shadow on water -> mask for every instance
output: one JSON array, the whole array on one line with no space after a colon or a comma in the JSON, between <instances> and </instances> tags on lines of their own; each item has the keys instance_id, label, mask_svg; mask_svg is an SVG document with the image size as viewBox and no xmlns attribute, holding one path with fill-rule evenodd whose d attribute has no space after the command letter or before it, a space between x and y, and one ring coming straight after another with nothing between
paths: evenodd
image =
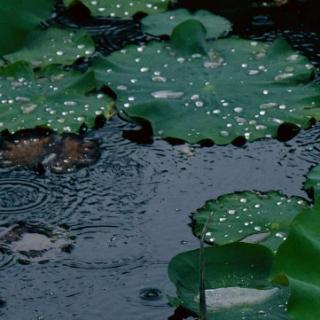
<instances>
[{"instance_id":1,"label":"shadow on water","mask_svg":"<svg viewBox=\"0 0 320 320\"><path fill-rule=\"evenodd\" d=\"M167 278L167 264L176 253L196 248L198 244L189 227L190 219L189 214L201 206L207 200L230 192L255 189L262 191L277 189L288 195L295 195L308 198L302 188L304 179L310 167L318 163L320 159L320 126L316 125L307 131L300 131L291 141L263 140L239 146L191 146L156 140L152 142L139 139L139 128L114 117L104 128L87 133L86 139L99 141L99 151L100 157L94 165L63 175L58 175L47 171L40 176L31 171L4 167L0 167L0 206L1 228L11 228L21 221L28 224L46 226L69 226L67 232L73 236L73 250L52 255L44 265L33 260L27 265L15 264L15 255L0 252L0 314L6 320L29 319L69 320L74 319L117 319L121 320L162 319L176 320L187 319L190 315L179 309L175 311L167 303L167 295L174 296L175 290ZM300 32L274 28L274 24L270 25L268 32L253 24L252 28L242 33L254 39L272 40L276 35L285 35L297 48L305 51L316 64L319 60L318 35L311 31ZM137 131L133 137L128 132ZM39 237L32 245L39 244Z\"/></svg>"}]
</instances>

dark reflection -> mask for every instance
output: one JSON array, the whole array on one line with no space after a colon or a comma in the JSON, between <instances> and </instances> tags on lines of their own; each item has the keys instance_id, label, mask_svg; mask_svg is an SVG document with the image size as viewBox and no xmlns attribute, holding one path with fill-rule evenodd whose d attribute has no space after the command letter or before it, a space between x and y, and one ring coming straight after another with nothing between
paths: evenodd
<instances>
[{"instance_id":1,"label":"dark reflection","mask_svg":"<svg viewBox=\"0 0 320 320\"><path fill-rule=\"evenodd\" d=\"M140 129L130 130L124 130L122 135L124 139L127 139L133 142L141 144L152 144L153 142L153 131L151 126L149 122L141 120L139 120L140 125Z\"/></svg>"},{"instance_id":2,"label":"dark reflection","mask_svg":"<svg viewBox=\"0 0 320 320\"><path fill-rule=\"evenodd\" d=\"M284 142L291 140L293 138L299 133L300 129L297 125L290 123L284 123L280 125L278 129L277 136L278 140Z\"/></svg>"},{"instance_id":3,"label":"dark reflection","mask_svg":"<svg viewBox=\"0 0 320 320\"><path fill-rule=\"evenodd\" d=\"M6 305L6 301L0 298L0 308L7 306Z\"/></svg>"},{"instance_id":4,"label":"dark reflection","mask_svg":"<svg viewBox=\"0 0 320 320\"><path fill-rule=\"evenodd\" d=\"M178 307L174 312L174 314L172 316L168 317L168 320L176 320L191 319L195 319L193 318L197 315L191 313L188 311L180 307Z\"/></svg>"}]
</instances>

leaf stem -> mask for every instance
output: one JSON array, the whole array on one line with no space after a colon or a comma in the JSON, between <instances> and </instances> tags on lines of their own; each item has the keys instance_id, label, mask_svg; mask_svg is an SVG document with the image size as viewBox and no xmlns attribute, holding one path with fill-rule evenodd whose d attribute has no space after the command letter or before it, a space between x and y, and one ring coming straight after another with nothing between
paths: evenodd
<instances>
[{"instance_id":1,"label":"leaf stem","mask_svg":"<svg viewBox=\"0 0 320 320\"><path fill-rule=\"evenodd\" d=\"M205 263L204 244L205 238L207 231L209 223L210 223L213 216L213 212L212 211L206 222L203 228L200 239L200 244L199 265L200 274L199 285L199 294L200 312L200 316L199 320L206 320L207 310L206 304L205 285Z\"/></svg>"}]
</instances>

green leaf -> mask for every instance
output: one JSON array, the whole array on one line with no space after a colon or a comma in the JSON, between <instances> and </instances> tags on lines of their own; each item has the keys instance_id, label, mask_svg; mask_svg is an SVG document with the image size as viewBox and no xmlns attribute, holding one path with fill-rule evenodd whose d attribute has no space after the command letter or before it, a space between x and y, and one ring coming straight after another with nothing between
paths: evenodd
<instances>
[{"instance_id":1,"label":"green leaf","mask_svg":"<svg viewBox=\"0 0 320 320\"><path fill-rule=\"evenodd\" d=\"M121 0L123 1L115 0L80 0L84 5L90 9L92 15L99 16L124 17L128 17L133 15L139 12L148 13L153 13L166 11L171 0L134 0L136 1L128 0ZM65 5L67 6L71 5L77 1L64 0Z\"/></svg>"},{"instance_id":2,"label":"green leaf","mask_svg":"<svg viewBox=\"0 0 320 320\"><path fill-rule=\"evenodd\" d=\"M218 38L227 34L230 32L232 27L230 22L226 19L220 16L215 15L208 11L204 10L199 10L192 14L188 10L184 9L177 9L177 10L154 14L150 15L146 17L141 20L142 25L142 29L144 32L158 36L163 35L170 35L176 26L181 23L191 19L196 20L202 23L207 30L206 38Z\"/></svg>"},{"instance_id":3,"label":"green leaf","mask_svg":"<svg viewBox=\"0 0 320 320\"><path fill-rule=\"evenodd\" d=\"M0 0L0 55L6 54L15 50L21 46L27 35L31 31L43 20L47 19L54 6L54 1L50 0L29 0L25 1L21 0Z\"/></svg>"},{"instance_id":4,"label":"green leaf","mask_svg":"<svg viewBox=\"0 0 320 320\"><path fill-rule=\"evenodd\" d=\"M318 267L320 264L320 217L319 210L314 209L300 214L295 220L292 225L292 230L289 235L287 240L281 245L275 258L273 269L273 274L276 275L274 279L274 283L288 283L290 288L290 296L288 306L288 311L294 320L318 320L320 317L320 308L319 304L320 290L320 272Z\"/></svg>"},{"instance_id":5,"label":"green leaf","mask_svg":"<svg viewBox=\"0 0 320 320\"><path fill-rule=\"evenodd\" d=\"M183 56L187 56L195 54L207 55L206 48L206 42L205 40L206 30L200 22L196 20L187 20L175 27L172 33L171 39L172 47ZM185 36L186 32L189 36L187 37Z\"/></svg>"},{"instance_id":6,"label":"green leaf","mask_svg":"<svg viewBox=\"0 0 320 320\"><path fill-rule=\"evenodd\" d=\"M0 110L0 130L7 129L12 132L23 129L39 126L47 126L59 132L63 132L78 131L84 122L88 127L93 127L97 115L103 115L107 118L111 116L113 112L113 102L111 98L101 93L94 93L96 86L95 76L93 71L82 73L74 71L66 72L57 66L51 65L40 72L35 74L30 64L23 62L18 62L14 64L0 68L0 93L1 97Z\"/></svg>"},{"instance_id":7,"label":"green leaf","mask_svg":"<svg viewBox=\"0 0 320 320\"><path fill-rule=\"evenodd\" d=\"M94 52L95 48L94 43L90 36L83 31L74 31L55 28L51 28L45 31L36 31L29 34L24 43L24 47L20 50L5 56L6 59L12 63L19 61L28 61L34 66L38 67L39 66L43 67L49 64L71 64L79 58L88 57Z\"/></svg>"},{"instance_id":8,"label":"green leaf","mask_svg":"<svg viewBox=\"0 0 320 320\"><path fill-rule=\"evenodd\" d=\"M228 144L241 136L250 141L277 136L280 124L287 122L305 128L309 127L311 118L320 119L320 86L309 82L314 74L314 69L309 63L308 59L296 52L283 40L276 41L271 45L264 43L236 38L222 39L207 43L206 54L200 55L204 45L205 34L197 21L189 20L175 29L172 41L168 43L153 42L144 47L140 47L132 45L119 52L114 52L109 57L99 57L94 66L99 81L109 85L118 96L117 107L121 115L135 121L142 119L150 122L155 137L180 139L192 143L196 143L209 139L220 145Z\"/></svg>"},{"instance_id":9,"label":"green leaf","mask_svg":"<svg viewBox=\"0 0 320 320\"><path fill-rule=\"evenodd\" d=\"M320 189L320 165L313 167L310 171L307 176L307 178L304 184L304 188L307 190L314 189Z\"/></svg>"},{"instance_id":10,"label":"green leaf","mask_svg":"<svg viewBox=\"0 0 320 320\"><path fill-rule=\"evenodd\" d=\"M193 233L200 238L204 227L208 220L207 228L206 241L220 245L240 241L260 243L268 247L273 250L276 250L286 237L289 231L291 222L300 212L308 207L307 202L298 197L287 197L278 192L261 193L249 191L224 195L215 200L210 200L193 214Z\"/></svg>"},{"instance_id":11,"label":"green leaf","mask_svg":"<svg viewBox=\"0 0 320 320\"><path fill-rule=\"evenodd\" d=\"M205 265L205 281L207 312L207 320L227 320L238 319L255 320L261 317L270 320L288 319L285 309L285 304L287 297L287 289L283 287L273 287L268 280L273 260L273 253L264 247L256 245L241 243L237 243L220 247L210 247L204 249ZM170 279L176 286L179 299L180 305L187 309L199 314L199 250L194 250L177 255L172 259L169 265L168 271Z\"/></svg>"}]
</instances>

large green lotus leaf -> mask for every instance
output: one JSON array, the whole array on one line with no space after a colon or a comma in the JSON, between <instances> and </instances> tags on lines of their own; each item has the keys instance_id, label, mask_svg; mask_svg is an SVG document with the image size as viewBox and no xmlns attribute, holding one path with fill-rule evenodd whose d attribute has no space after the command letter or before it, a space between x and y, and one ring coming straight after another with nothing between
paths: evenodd
<instances>
[{"instance_id":1,"label":"large green lotus leaf","mask_svg":"<svg viewBox=\"0 0 320 320\"><path fill-rule=\"evenodd\" d=\"M220 145L231 143L234 139L243 136L250 141L266 137L276 137L280 123L289 122L305 128L309 126L311 116L320 120L320 87L310 82L314 73L314 68L305 57L295 51L283 40L276 41L271 45L264 43L236 38L221 39L211 42L205 42L205 29L198 21L188 20L175 28L169 43L154 42L142 47L132 45L119 52L115 52L107 57L100 57L95 63L98 80L109 85L118 96L117 107L122 116L135 120L144 119L151 123L154 136L164 138L178 138L193 144L209 138Z\"/></svg>"},{"instance_id":2,"label":"large green lotus leaf","mask_svg":"<svg viewBox=\"0 0 320 320\"><path fill-rule=\"evenodd\" d=\"M288 283L290 288L290 296L288 306L288 311L293 320L316 320L320 319L320 307L319 303L320 295L320 271L319 267L320 263L320 216L319 207L299 215L292 225L292 230L289 235L287 240L281 245L275 258L273 269L273 273L277 275L274 280L275 283Z\"/></svg>"},{"instance_id":3,"label":"large green lotus leaf","mask_svg":"<svg viewBox=\"0 0 320 320\"><path fill-rule=\"evenodd\" d=\"M184 9L177 9L177 10L154 14L148 16L141 20L142 28L144 32L159 36L162 35L171 35L172 32L177 25L189 19L199 20L205 27L207 30L206 38L218 38L225 35L231 31L232 26L230 22L226 19L220 16L215 15L208 11L204 10L199 10L192 14L188 10Z\"/></svg>"},{"instance_id":4,"label":"large green lotus leaf","mask_svg":"<svg viewBox=\"0 0 320 320\"><path fill-rule=\"evenodd\" d=\"M25 62L19 62L5 67L0 68L0 130L7 129L12 132L22 129L31 128L38 126L47 126L59 132L64 132L77 131L84 123L89 127L93 127L97 115L103 115L108 118L113 113L113 103L112 99L101 93L93 93L96 89L95 75L93 71L82 73L74 71L66 72L57 66L53 65L46 68L40 73L34 73L31 65Z\"/></svg>"},{"instance_id":5,"label":"large green lotus leaf","mask_svg":"<svg viewBox=\"0 0 320 320\"><path fill-rule=\"evenodd\" d=\"M84 5L90 9L92 15L100 16L123 17L128 17L133 15L139 12L148 13L153 13L166 11L171 0L121 0L123 1L115 0L81 0ZM65 5L67 6L71 5L79 0L64 0Z\"/></svg>"},{"instance_id":6,"label":"large green lotus leaf","mask_svg":"<svg viewBox=\"0 0 320 320\"><path fill-rule=\"evenodd\" d=\"M54 2L53 0L29 0L25 1L21 0L0 0L0 55L6 54L17 49L23 42L28 33L32 30L42 21L48 18L50 13L53 8Z\"/></svg>"},{"instance_id":7,"label":"large green lotus leaf","mask_svg":"<svg viewBox=\"0 0 320 320\"><path fill-rule=\"evenodd\" d=\"M292 220L303 210L308 208L308 204L300 198L296 197L287 197L278 192L261 193L260 192L247 192L235 193L224 195L215 200L210 200L201 208L196 211L192 216L193 222L193 231L196 236L201 237L204 226L207 225L207 232L205 236L205 241L221 245L242 240L248 242L260 243L274 250L276 250L286 237L289 231Z\"/></svg>"},{"instance_id":8,"label":"large green lotus leaf","mask_svg":"<svg viewBox=\"0 0 320 320\"><path fill-rule=\"evenodd\" d=\"M205 274L204 283L206 291L207 316L207 320L230 320L237 319L256 320L261 318L271 320L288 319L285 307L285 303L287 299L287 289L284 287L273 287L268 280L272 264L273 258L272 252L263 246L241 243L237 243L220 247L209 247L204 249L205 267ZM185 308L199 314L199 250L194 250L180 254L173 258L169 265L168 271L170 279L175 285L177 289L178 303Z\"/></svg>"},{"instance_id":9,"label":"large green lotus leaf","mask_svg":"<svg viewBox=\"0 0 320 320\"><path fill-rule=\"evenodd\" d=\"M88 34L83 31L74 31L55 28L51 28L45 31L36 31L29 34L24 43L24 47L20 50L5 56L6 59L11 62L24 61L28 61L34 66L45 66L49 64L72 64L76 59L90 56L95 50L94 42Z\"/></svg>"}]
</instances>

